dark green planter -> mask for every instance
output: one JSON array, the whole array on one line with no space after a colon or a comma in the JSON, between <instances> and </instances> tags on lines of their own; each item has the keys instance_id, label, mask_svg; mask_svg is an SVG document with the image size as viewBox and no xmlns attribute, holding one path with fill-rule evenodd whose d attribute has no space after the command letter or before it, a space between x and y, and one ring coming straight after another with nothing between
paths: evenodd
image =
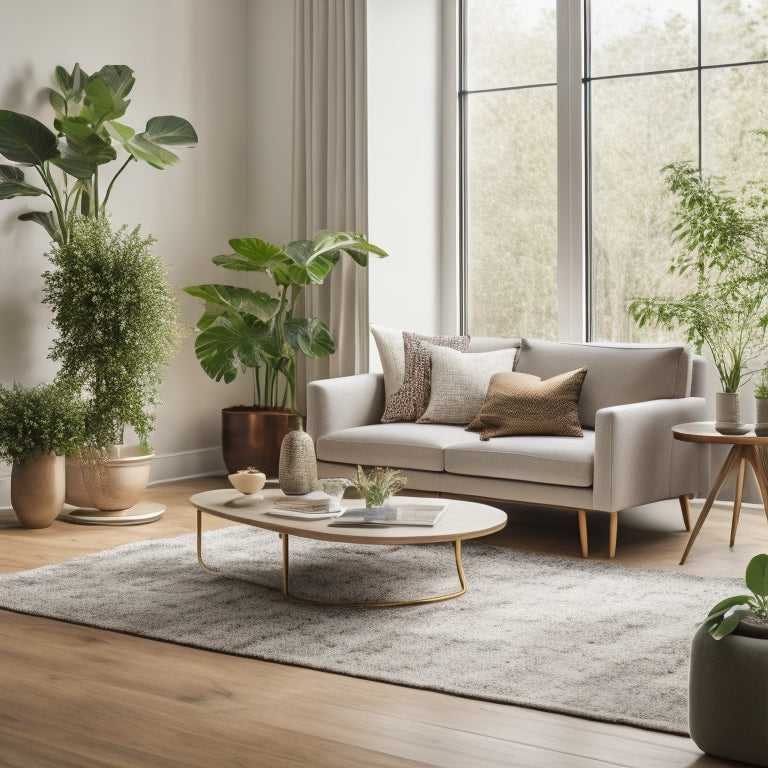
<instances>
[{"instance_id":1,"label":"dark green planter","mask_svg":"<svg viewBox=\"0 0 768 768\"><path fill-rule=\"evenodd\" d=\"M768 766L768 638L757 638L734 633L720 640L714 640L704 628L700 627L693 638L690 668L689 695L689 725L691 738L700 749L711 755L764 767Z\"/></svg>"}]
</instances>

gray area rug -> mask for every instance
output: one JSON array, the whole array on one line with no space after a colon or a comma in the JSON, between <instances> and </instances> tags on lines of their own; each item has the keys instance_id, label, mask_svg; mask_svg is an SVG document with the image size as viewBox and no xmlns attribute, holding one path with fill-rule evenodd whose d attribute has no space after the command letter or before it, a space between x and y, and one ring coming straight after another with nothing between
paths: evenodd
<instances>
[{"instance_id":1,"label":"gray area rug","mask_svg":"<svg viewBox=\"0 0 768 768\"><path fill-rule=\"evenodd\" d=\"M286 602L281 593L281 545L277 534L237 525L204 534L203 551L207 563L224 571L227 576L205 574L197 565L194 535L136 543L59 564L0 577L0 606L8 609L218 651L399 684L679 734L687 734L687 685L690 642L697 625L718 600L739 590L742 580L704 578L685 574L629 569L587 560L537 555L470 541L464 544L462 556L470 590L463 597L442 603L386 609L325 607ZM295 593L327 599L370 600L397 599L454 591L458 583L451 544L389 547L343 545L291 538L291 588Z\"/></svg>"}]
</instances>

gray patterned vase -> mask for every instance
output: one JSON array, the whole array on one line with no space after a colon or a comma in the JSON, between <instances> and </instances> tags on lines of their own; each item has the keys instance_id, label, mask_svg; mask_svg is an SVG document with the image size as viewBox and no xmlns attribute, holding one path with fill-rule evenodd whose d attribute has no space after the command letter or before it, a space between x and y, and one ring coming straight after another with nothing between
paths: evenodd
<instances>
[{"instance_id":1,"label":"gray patterned vase","mask_svg":"<svg viewBox=\"0 0 768 768\"><path fill-rule=\"evenodd\" d=\"M301 495L315 491L318 484L316 458L313 441L309 434L304 431L302 421L298 421L298 429L289 432L285 437L281 445L279 467L279 487L285 495Z\"/></svg>"}]
</instances>

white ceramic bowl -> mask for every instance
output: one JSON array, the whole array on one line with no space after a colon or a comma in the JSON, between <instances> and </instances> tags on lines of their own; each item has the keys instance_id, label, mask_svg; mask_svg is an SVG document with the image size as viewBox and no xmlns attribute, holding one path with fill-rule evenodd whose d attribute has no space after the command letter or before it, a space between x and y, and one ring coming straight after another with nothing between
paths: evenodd
<instances>
[{"instance_id":1,"label":"white ceramic bowl","mask_svg":"<svg viewBox=\"0 0 768 768\"><path fill-rule=\"evenodd\" d=\"M260 472L256 473L248 472L236 472L228 475L228 478L233 487L242 493L248 495L256 493L262 489L266 482L266 475Z\"/></svg>"}]
</instances>

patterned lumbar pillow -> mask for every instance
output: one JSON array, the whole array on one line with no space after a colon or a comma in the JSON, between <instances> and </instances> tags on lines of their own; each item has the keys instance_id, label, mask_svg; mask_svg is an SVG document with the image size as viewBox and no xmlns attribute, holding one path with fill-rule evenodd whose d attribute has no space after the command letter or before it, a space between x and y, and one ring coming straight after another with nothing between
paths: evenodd
<instances>
[{"instance_id":1,"label":"patterned lumbar pillow","mask_svg":"<svg viewBox=\"0 0 768 768\"><path fill-rule=\"evenodd\" d=\"M418 419L418 423L467 424L475 418L483 403L492 375L501 371L511 372L514 367L517 350L513 348L504 349L481 353L461 353L449 348L431 346L432 369L431 380L431 392L428 405L423 415Z\"/></svg>"},{"instance_id":2,"label":"patterned lumbar pillow","mask_svg":"<svg viewBox=\"0 0 768 768\"><path fill-rule=\"evenodd\" d=\"M402 385L387 398L382 422L414 421L422 415L429 401L431 385L431 367L430 344L462 351L468 348L470 336L425 336L408 332L402 332L402 344L404 352L404 373Z\"/></svg>"},{"instance_id":3,"label":"patterned lumbar pillow","mask_svg":"<svg viewBox=\"0 0 768 768\"><path fill-rule=\"evenodd\" d=\"M516 435L548 435L582 437L583 433L578 419L578 407L580 395L587 368L583 367L542 381L539 377L518 372L497 373L491 379L483 405L476 417L465 429L480 432L480 440L487 440L492 437Z\"/></svg>"}]
</instances>

